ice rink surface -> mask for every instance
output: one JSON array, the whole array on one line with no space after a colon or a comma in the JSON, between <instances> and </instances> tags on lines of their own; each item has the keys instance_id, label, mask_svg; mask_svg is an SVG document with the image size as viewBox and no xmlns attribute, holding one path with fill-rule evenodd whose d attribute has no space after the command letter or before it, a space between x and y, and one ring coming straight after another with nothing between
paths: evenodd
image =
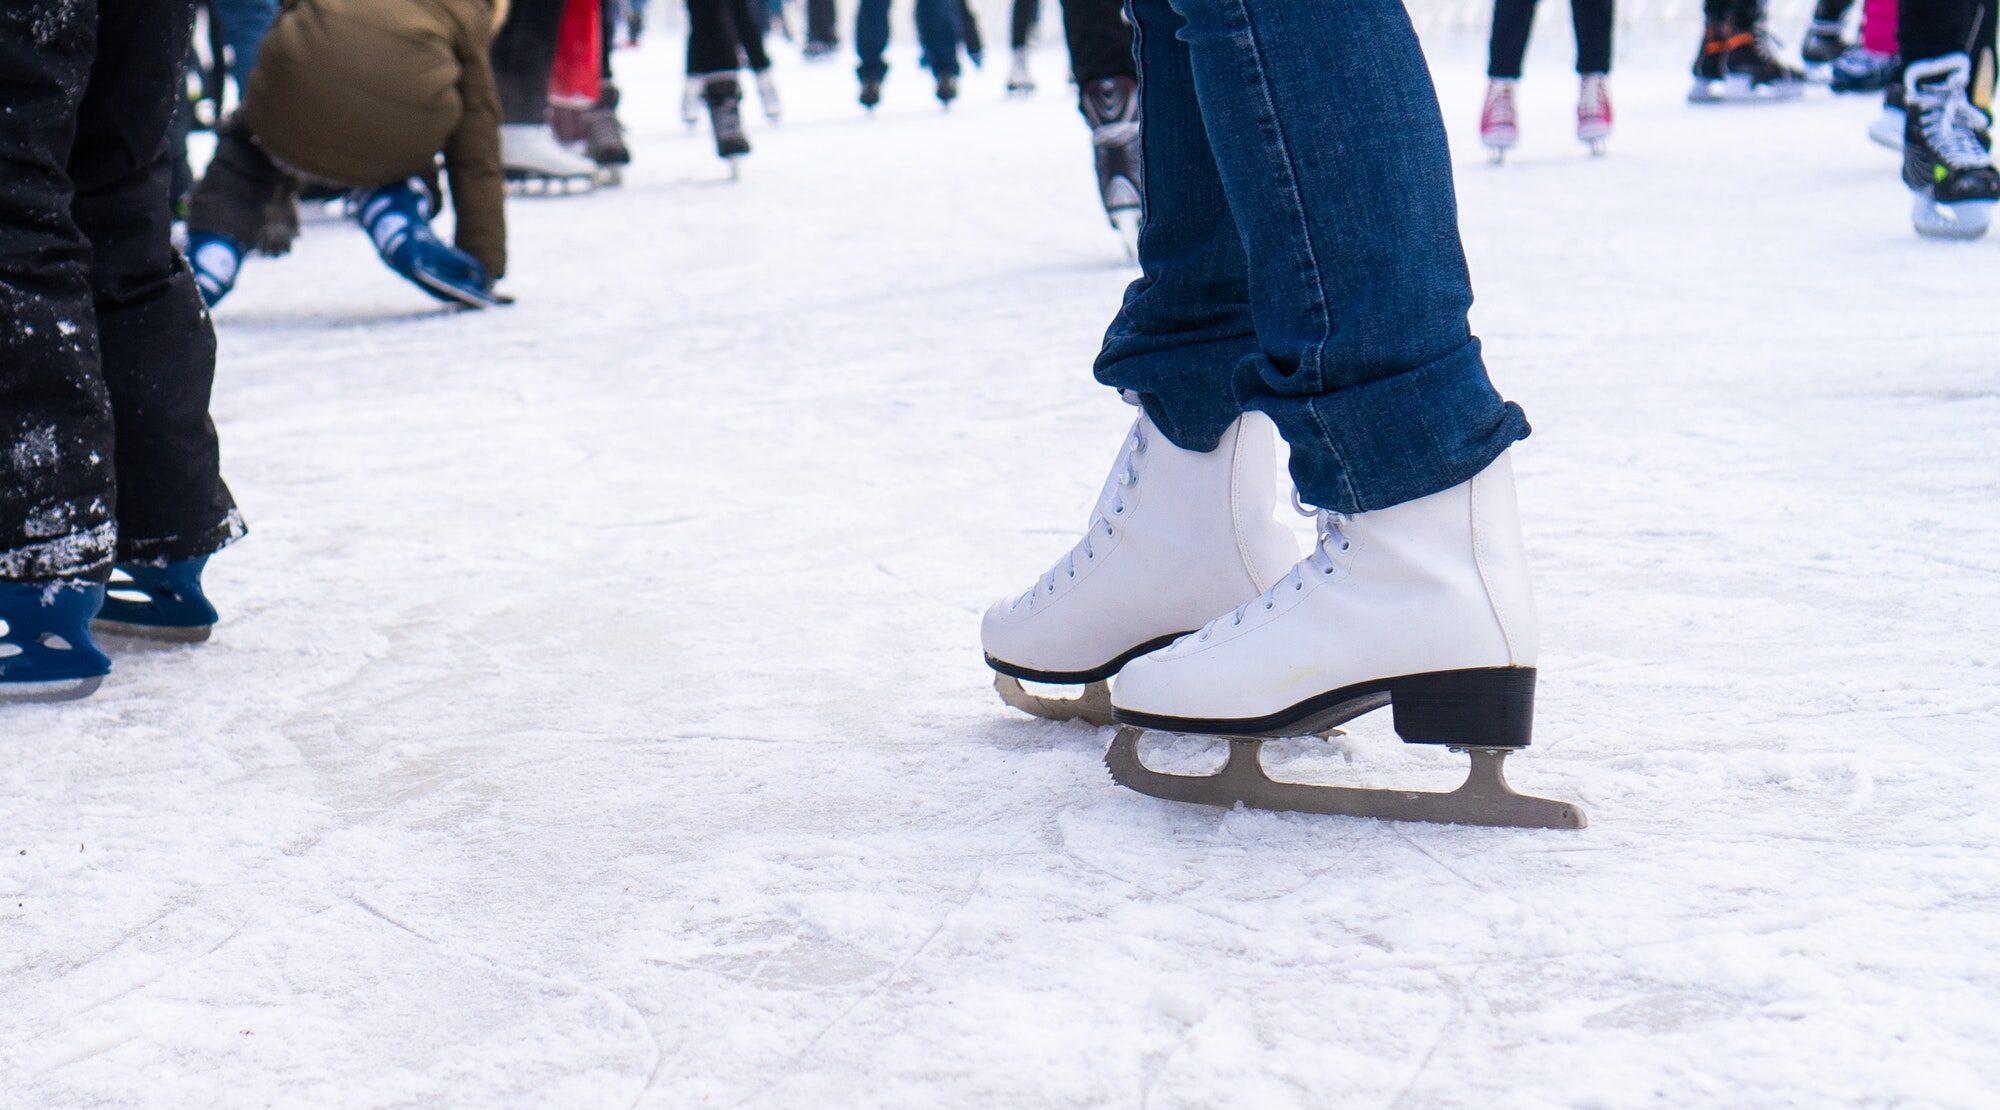
<instances>
[{"instance_id":1,"label":"ice rink surface","mask_svg":"<svg viewBox=\"0 0 2000 1110\"><path fill-rule=\"evenodd\" d=\"M1114 788L1099 763L1109 733L1024 719L997 703L977 646L978 613L1068 550L1131 415L1088 371L1129 270L1098 211L1053 29L1034 100L1006 102L992 61L947 118L904 52L878 119L853 108L848 60L808 69L784 50L785 126L750 120L756 149L737 185L678 121L679 44L669 28L622 64L637 161L619 190L513 203L512 310L443 312L381 268L360 231L314 222L291 259L254 262L218 318L224 462L253 534L210 568L225 623L198 649L112 643L118 671L91 702L4 710L0 731L0 1105L11 1107L1986 1107L2000 1097L2000 376L1993 280L2000 244L1943 245L1914 238L1892 156L1866 144L1867 98L1729 110L1684 105L1682 28L1624 47L1611 156L1593 161L1570 137L1567 28L1549 18L1524 85L1523 147L1497 171L1476 147L1479 52L1463 35L1434 42L1491 370L1537 429L1515 456L1545 626L1537 744L1509 766L1520 789L1580 801L1593 822L1583 833L1484 830L1179 807ZM1271 761L1293 777L1407 787L1455 782L1462 759L1402 745L1374 718L1340 743L1296 743Z\"/></svg>"}]
</instances>

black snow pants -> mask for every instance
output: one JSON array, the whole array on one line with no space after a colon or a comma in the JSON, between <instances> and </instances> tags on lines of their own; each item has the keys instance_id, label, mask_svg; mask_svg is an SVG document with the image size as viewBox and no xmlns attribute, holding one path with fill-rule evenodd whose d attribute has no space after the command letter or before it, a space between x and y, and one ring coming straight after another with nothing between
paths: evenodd
<instances>
[{"instance_id":1,"label":"black snow pants","mask_svg":"<svg viewBox=\"0 0 2000 1110\"><path fill-rule=\"evenodd\" d=\"M0 322L0 579L25 580L106 575L112 562L157 562L211 554L243 529L219 473L217 441L208 413L216 344L190 272L170 241L168 133L191 31L191 0L6 0L0 7Z\"/></svg>"}]
</instances>

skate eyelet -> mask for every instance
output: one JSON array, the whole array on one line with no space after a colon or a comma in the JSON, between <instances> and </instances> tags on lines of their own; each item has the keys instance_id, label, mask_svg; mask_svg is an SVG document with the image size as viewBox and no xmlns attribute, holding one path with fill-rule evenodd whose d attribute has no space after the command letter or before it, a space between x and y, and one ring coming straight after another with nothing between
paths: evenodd
<instances>
[{"instance_id":1,"label":"skate eyelet","mask_svg":"<svg viewBox=\"0 0 2000 1110\"><path fill-rule=\"evenodd\" d=\"M1268 612L1274 608L1274 602L1267 602L1263 607L1264 610Z\"/></svg>"},{"instance_id":2,"label":"skate eyelet","mask_svg":"<svg viewBox=\"0 0 2000 1110\"><path fill-rule=\"evenodd\" d=\"M1303 583L1302 582L1295 582L1294 588L1294 592L1300 592L1303 588Z\"/></svg>"}]
</instances>

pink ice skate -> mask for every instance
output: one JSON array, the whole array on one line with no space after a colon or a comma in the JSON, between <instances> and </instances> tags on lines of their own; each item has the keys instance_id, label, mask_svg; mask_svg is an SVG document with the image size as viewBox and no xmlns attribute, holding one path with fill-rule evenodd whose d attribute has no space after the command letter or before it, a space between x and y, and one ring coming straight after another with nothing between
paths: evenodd
<instances>
[{"instance_id":1,"label":"pink ice skate","mask_svg":"<svg viewBox=\"0 0 2000 1110\"><path fill-rule=\"evenodd\" d=\"M1506 152L1515 146L1518 140L1518 130L1514 96L1517 79L1495 78L1490 81L1483 105L1480 121L1481 142L1491 151L1492 161L1497 164L1503 162Z\"/></svg>"},{"instance_id":2,"label":"pink ice skate","mask_svg":"<svg viewBox=\"0 0 2000 1110\"><path fill-rule=\"evenodd\" d=\"M1613 112L1608 92L1607 77L1603 74L1584 74L1581 79L1579 95L1577 133L1578 139L1586 144L1595 157L1605 153L1605 143L1613 126Z\"/></svg>"}]
</instances>

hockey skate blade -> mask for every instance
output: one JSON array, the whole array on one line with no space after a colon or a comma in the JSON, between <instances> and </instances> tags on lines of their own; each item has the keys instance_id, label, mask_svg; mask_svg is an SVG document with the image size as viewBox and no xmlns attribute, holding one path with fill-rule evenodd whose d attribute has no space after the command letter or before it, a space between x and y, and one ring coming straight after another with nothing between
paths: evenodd
<instances>
[{"instance_id":1,"label":"hockey skate blade","mask_svg":"<svg viewBox=\"0 0 2000 1110\"><path fill-rule=\"evenodd\" d=\"M44 682L0 683L0 705L17 704L45 704L82 700L94 694L102 685L104 676L93 676L85 678Z\"/></svg>"},{"instance_id":2,"label":"hockey skate blade","mask_svg":"<svg viewBox=\"0 0 2000 1110\"><path fill-rule=\"evenodd\" d=\"M1954 240L1969 240L1983 237L1988 232L1995 205L1993 201L1966 201L1954 203L1940 203L1920 194L1913 197L1912 224L1917 233L1927 238Z\"/></svg>"},{"instance_id":3,"label":"hockey skate blade","mask_svg":"<svg viewBox=\"0 0 2000 1110\"><path fill-rule=\"evenodd\" d=\"M1227 737L1231 746L1225 765L1213 775L1195 776L1158 772L1145 767L1138 754L1138 743L1147 731L1134 726L1119 727L1104 760L1115 783L1162 800L1229 808L1239 803L1253 809L1432 823L1522 828L1581 829L1588 824L1583 811L1572 803L1515 793L1507 784L1501 767L1509 749L1462 749L1472 758L1468 777L1457 789L1444 793L1282 782L1271 779L1260 765L1261 738Z\"/></svg>"},{"instance_id":4,"label":"hockey skate blade","mask_svg":"<svg viewBox=\"0 0 2000 1110\"><path fill-rule=\"evenodd\" d=\"M147 625L99 618L92 621L91 632L164 643L180 644L205 642L211 638L213 625L176 626Z\"/></svg>"},{"instance_id":5,"label":"hockey skate blade","mask_svg":"<svg viewBox=\"0 0 2000 1110\"><path fill-rule=\"evenodd\" d=\"M1076 698L1057 698L1041 696L1028 692L1014 676L995 673L994 687L1004 704L1036 717L1053 721L1082 721L1094 727L1107 727L1114 724L1108 681L1087 683Z\"/></svg>"},{"instance_id":6,"label":"hockey skate blade","mask_svg":"<svg viewBox=\"0 0 2000 1110\"><path fill-rule=\"evenodd\" d=\"M1137 208L1118 208L1109 212L1108 216L1113 227L1120 237L1128 262L1138 262L1138 248L1141 226L1141 210Z\"/></svg>"}]
</instances>

